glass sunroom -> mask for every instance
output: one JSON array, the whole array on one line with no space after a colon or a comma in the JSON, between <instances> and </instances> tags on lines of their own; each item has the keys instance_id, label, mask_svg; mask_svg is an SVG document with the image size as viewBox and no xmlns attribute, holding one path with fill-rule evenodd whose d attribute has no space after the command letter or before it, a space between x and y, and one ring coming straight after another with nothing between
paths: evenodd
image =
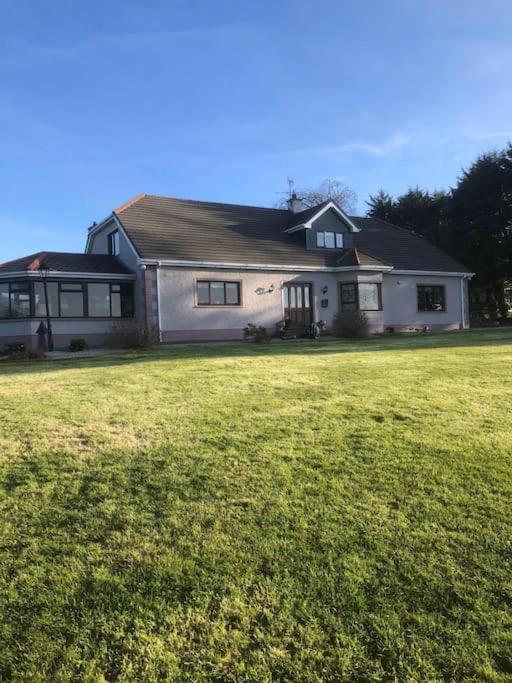
<instances>
[{"instance_id":1,"label":"glass sunroom","mask_svg":"<svg viewBox=\"0 0 512 683\"><path fill-rule=\"evenodd\" d=\"M91 345L101 345L109 342L109 337L118 329L114 324L124 320L133 320L135 313L134 291L135 287L135 276L115 256L82 254L62 254L52 253L35 255L0 265L0 348L10 343L24 343L29 349L38 346L37 330L41 322L50 317L56 348L65 348L71 338L82 338Z\"/></svg>"}]
</instances>

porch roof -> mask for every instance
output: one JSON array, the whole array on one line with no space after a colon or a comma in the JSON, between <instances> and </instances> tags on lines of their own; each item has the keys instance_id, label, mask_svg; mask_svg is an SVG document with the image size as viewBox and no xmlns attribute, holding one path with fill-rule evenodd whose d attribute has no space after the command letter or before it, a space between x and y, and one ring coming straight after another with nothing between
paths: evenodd
<instances>
[{"instance_id":1,"label":"porch roof","mask_svg":"<svg viewBox=\"0 0 512 683\"><path fill-rule=\"evenodd\" d=\"M113 276L117 278L124 275L128 279L134 275L117 257L109 255L57 252L39 252L0 264L0 278L4 278L14 275L37 275L40 268L43 264L49 271L50 275L60 274L70 276Z\"/></svg>"}]
</instances>

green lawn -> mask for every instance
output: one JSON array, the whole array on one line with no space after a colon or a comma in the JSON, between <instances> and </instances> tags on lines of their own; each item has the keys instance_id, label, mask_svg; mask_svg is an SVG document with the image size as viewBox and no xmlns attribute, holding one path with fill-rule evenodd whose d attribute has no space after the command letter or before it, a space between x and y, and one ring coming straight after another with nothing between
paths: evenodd
<instances>
[{"instance_id":1,"label":"green lawn","mask_svg":"<svg viewBox=\"0 0 512 683\"><path fill-rule=\"evenodd\" d=\"M512 681L512 330L348 342L174 348L86 361L0 364L0 681L301 681Z\"/></svg>"}]
</instances>

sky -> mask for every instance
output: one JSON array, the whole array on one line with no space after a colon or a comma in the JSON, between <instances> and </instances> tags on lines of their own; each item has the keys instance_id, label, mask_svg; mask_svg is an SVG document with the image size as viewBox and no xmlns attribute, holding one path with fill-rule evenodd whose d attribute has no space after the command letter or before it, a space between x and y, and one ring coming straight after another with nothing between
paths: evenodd
<instances>
[{"instance_id":1,"label":"sky","mask_svg":"<svg viewBox=\"0 0 512 683\"><path fill-rule=\"evenodd\" d=\"M479 153L503 147L512 136L512 4L509 0L293 0L145 0L51 0L0 0L0 262L40 250L83 252L87 227L138 193L267 206L272 206L282 198L290 176L298 187L314 187L327 177L342 180L358 195L356 213L365 214L367 197L382 188L396 195L416 185L432 190L449 187Z\"/></svg>"}]
</instances>

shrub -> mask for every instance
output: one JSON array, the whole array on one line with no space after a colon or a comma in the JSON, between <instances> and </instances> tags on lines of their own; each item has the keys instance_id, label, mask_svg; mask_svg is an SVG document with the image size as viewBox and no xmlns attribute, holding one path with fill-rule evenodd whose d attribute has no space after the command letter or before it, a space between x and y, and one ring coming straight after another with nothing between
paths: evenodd
<instances>
[{"instance_id":1,"label":"shrub","mask_svg":"<svg viewBox=\"0 0 512 683\"><path fill-rule=\"evenodd\" d=\"M249 323L245 329L244 327L244 339L253 339L255 343L270 343L272 340L271 336L268 332L265 327L261 326L257 326L251 323Z\"/></svg>"},{"instance_id":2,"label":"shrub","mask_svg":"<svg viewBox=\"0 0 512 683\"><path fill-rule=\"evenodd\" d=\"M44 359L45 355L43 351L39 350L27 350L16 350L8 352L8 360L16 362L20 361L39 360Z\"/></svg>"},{"instance_id":3,"label":"shrub","mask_svg":"<svg viewBox=\"0 0 512 683\"><path fill-rule=\"evenodd\" d=\"M253 339L255 336L257 328L257 326L251 323L247 323L249 324L244 328L243 333L244 331L244 339Z\"/></svg>"},{"instance_id":4,"label":"shrub","mask_svg":"<svg viewBox=\"0 0 512 683\"><path fill-rule=\"evenodd\" d=\"M367 338L369 335L369 323L367 315L363 312L355 311L346 311L338 313L334 320L333 328L336 336L346 338Z\"/></svg>"},{"instance_id":5,"label":"shrub","mask_svg":"<svg viewBox=\"0 0 512 683\"><path fill-rule=\"evenodd\" d=\"M6 344L6 354L10 356L12 354L18 352L24 352L26 351L26 347L24 343L20 342L16 342L12 343Z\"/></svg>"},{"instance_id":6,"label":"shrub","mask_svg":"<svg viewBox=\"0 0 512 683\"><path fill-rule=\"evenodd\" d=\"M261 344L265 343L269 343L273 340L271 336L268 332L265 327L261 326L260 325L257 329L255 337L255 342Z\"/></svg>"},{"instance_id":7,"label":"shrub","mask_svg":"<svg viewBox=\"0 0 512 683\"><path fill-rule=\"evenodd\" d=\"M115 333L116 342L120 347L128 349L147 349L157 341L155 330L149 330L139 325L133 320L125 320L116 324L114 329Z\"/></svg>"},{"instance_id":8,"label":"shrub","mask_svg":"<svg viewBox=\"0 0 512 683\"><path fill-rule=\"evenodd\" d=\"M79 338L75 339L70 340L69 348L68 346L70 352L79 352L87 349L88 345L85 339Z\"/></svg>"}]
</instances>

